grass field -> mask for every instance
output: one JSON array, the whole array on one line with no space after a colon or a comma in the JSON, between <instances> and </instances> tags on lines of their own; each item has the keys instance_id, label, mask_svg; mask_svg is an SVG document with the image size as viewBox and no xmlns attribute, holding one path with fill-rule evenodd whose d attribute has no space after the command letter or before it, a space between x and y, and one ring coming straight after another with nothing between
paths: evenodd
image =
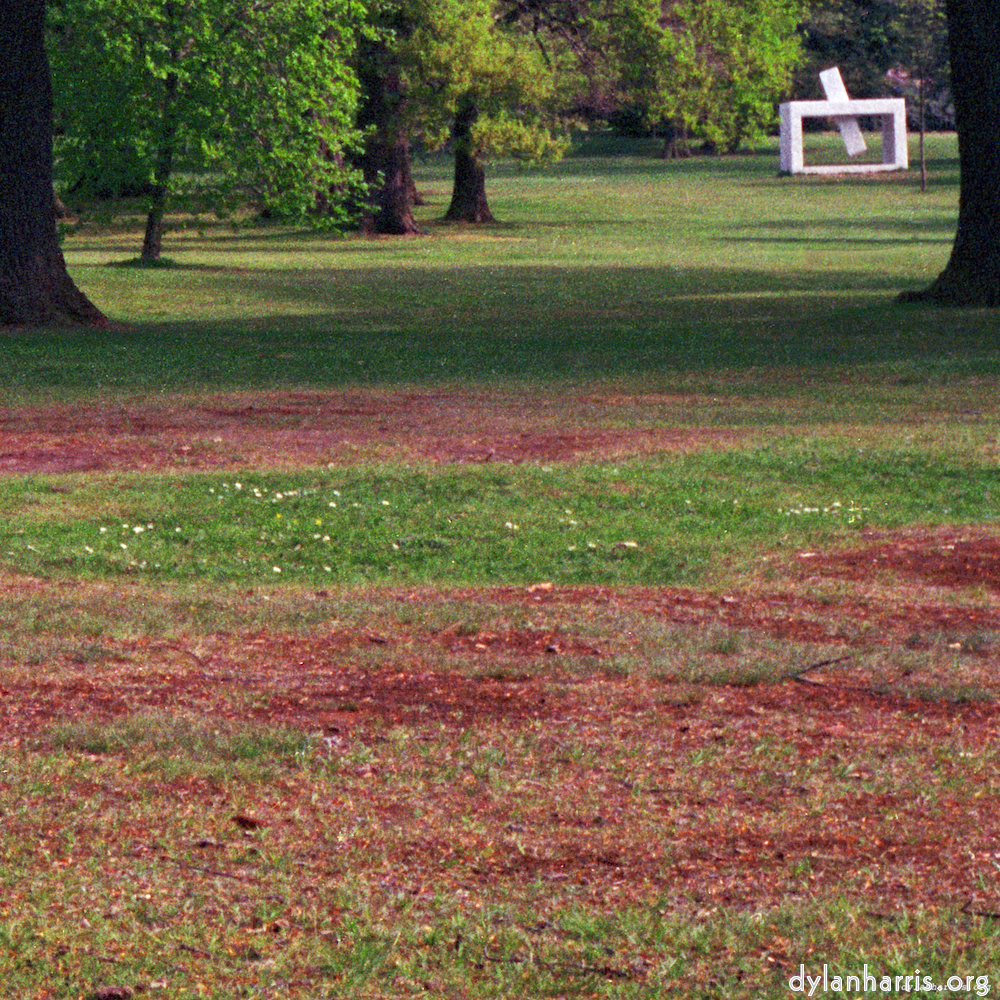
<instances>
[{"instance_id":1,"label":"grass field","mask_svg":"<svg viewBox=\"0 0 1000 1000\"><path fill-rule=\"evenodd\" d=\"M921 195L915 174L782 179L775 146L737 157L661 162L651 145L592 134L552 171L490 168L491 227L444 226L451 168L436 157L416 163L424 237L367 240L262 225L179 227L164 244L173 267L108 267L135 257L142 234L130 223L68 236L63 248L74 277L120 329L9 333L0 367L0 996L61 1000L141 996L234 998L751 997L990 994L1000 959L1000 775L998 771L1000 314L895 304L896 293L929 282L947 261L958 204L955 137L930 137L930 191ZM835 157L836 137L814 136L809 157Z\"/></svg>"}]
</instances>

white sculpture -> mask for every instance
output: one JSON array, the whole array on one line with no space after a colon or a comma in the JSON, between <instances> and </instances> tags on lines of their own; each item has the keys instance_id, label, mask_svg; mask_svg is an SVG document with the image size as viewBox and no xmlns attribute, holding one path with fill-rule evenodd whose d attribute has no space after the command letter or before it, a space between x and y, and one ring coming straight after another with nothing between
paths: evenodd
<instances>
[{"instance_id":1,"label":"white sculpture","mask_svg":"<svg viewBox=\"0 0 1000 1000\"><path fill-rule=\"evenodd\" d=\"M827 174L868 172L907 169L908 163L905 102L902 98L855 100L849 98L838 68L834 67L821 73L820 77L827 101L793 101L779 105L780 125L780 168L783 173ZM880 119L882 135L882 162L878 164L851 164L808 166L804 165L802 119L806 117L831 117L836 121L849 156L854 157L865 151L867 147L857 121L857 115L869 115Z\"/></svg>"}]
</instances>

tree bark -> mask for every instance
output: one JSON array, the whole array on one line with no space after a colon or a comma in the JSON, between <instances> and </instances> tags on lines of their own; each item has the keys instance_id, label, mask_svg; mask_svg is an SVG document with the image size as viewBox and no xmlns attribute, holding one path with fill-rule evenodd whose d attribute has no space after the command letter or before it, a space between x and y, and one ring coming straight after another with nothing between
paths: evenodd
<instances>
[{"instance_id":1,"label":"tree bark","mask_svg":"<svg viewBox=\"0 0 1000 1000\"><path fill-rule=\"evenodd\" d=\"M145 264L154 264L160 260L169 183L172 175L174 154L178 136L177 105L179 80L176 73L169 73L165 79L160 120L157 139L158 146L155 163L150 205L147 215L146 226L140 260Z\"/></svg>"},{"instance_id":2,"label":"tree bark","mask_svg":"<svg viewBox=\"0 0 1000 1000\"><path fill-rule=\"evenodd\" d=\"M445 221L459 221L478 224L496 221L488 205L485 182L485 167L473 147L472 130L480 113L472 98L466 98L460 103L453 128L453 136L455 167L452 200L444 217Z\"/></svg>"},{"instance_id":3,"label":"tree bark","mask_svg":"<svg viewBox=\"0 0 1000 1000\"><path fill-rule=\"evenodd\" d=\"M375 135L369 138L364 157L364 181L371 186L367 206L362 218L362 231L371 235L408 235L421 233L412 213L412 193L415 188L412 177L408 139L403 135L387 136Z\"/></svg>"},{"instance_id":4,"label":"tree bark","mask_svg":"<svg viewBox=\"0 0 1000 1000\"><path fill-rule=\"evenodd\" d=\"M106 327L109 321L76 287L67 272L56 229L56 209L53 188L53 107L49 68L44 46L45 0L0 0L0 326L88 325Z\"/></svg>"},{"instance_id":5,"label":"tree bark","mask_svg":"<svg viewBox=\"0 0 1000 1000\"><path fill-rule=\"evenodd\" d=\"M412 193L414 189L410 160L409 140L400 120L400 109L404 99L398 68L385 42L381 40L364 40L359 47L359 78L362 88L362 99L358 125L370 130L362 161L363 177L370 190L361 224L362 231L369 234L402 235L421 233L412 214Z\"/></svg>"},{"instance_id":6,"label":"tree bark","mask_svg":"<svg viewBox=\"0 0 1000 1000\"><path fill-rule=\"evenodd\" d=\"M1000 306L1000 124L1000 0L946 0L952 82L958 138L960 175L959 217L955 239L948 265L929 288L900 295L901 302L931 302L944 305L993 307Z\"/></svg>"}]
</instances>

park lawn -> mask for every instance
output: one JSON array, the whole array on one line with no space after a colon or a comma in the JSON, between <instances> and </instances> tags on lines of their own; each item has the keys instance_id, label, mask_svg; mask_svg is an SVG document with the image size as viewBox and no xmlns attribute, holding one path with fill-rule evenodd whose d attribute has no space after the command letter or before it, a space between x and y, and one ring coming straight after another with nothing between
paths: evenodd
<instances>
[{"instance_id":1,"label":"park lawn","mask_svg":"<svg viewBox=\"0 0 1000 1000\"><path fill-rule=\"evenodd\" d=\"M427 237L370 241L269 227L190 229L168 238L168 269L107 268L136 252L129 227L72 235L64 246L77 279L123 330L12 334L0 364L4 441L0 487L0 770L0 981L11 996L76 997L789 997L798 974L826 976L833 996L862 992L835 977L875 975L883 992L906 991L917 976L959 995L987 995L998 966L996 668L1000 653L996 314L894 305L893 293L929 280L947 259L956 204L954 137L932 138L930 193L919 195L914 178L778 179L776 151L663 164L647 145L594 136L550 173L498 168L490 181L495 227L443 227L447 163L419 164Z\"/></svg>"}]
</instances>

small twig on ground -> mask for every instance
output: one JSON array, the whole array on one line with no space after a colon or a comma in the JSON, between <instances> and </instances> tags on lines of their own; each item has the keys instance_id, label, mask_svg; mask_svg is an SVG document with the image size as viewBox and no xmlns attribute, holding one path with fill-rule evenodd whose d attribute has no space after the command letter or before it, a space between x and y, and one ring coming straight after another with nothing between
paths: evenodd
<instances>
[{"instance_id":1,"label":"small twig on ground","mask_svg":"<svg viewBox=\"0 0 1000 1000\"><path fill-rule=\"evenodd\" d=\"M246 882L249 881L259 881L256 877L242 875L212 868L194 865L174 858L166 857L163 860L175 865L185 868L192 871L196 871L219 877L223 877Z\"/></svg>"},{"instance_id":2,"label":"small twig on ground","mask_svg":"<svg viewBox=\"0 0 1000 1000\"><path fill-rule=\"evenodd\" d=\"M815 680L804 676L808 672L827 666L847 661L854 658L854 654L847 654L842 656L821 661L805 666L794 675L793 679L799 682L817 685L821 685L825 682Z\"/></svg>"},{"instance_id":3,"label":"small twig on ground","mask_svg":"<svg viewBox=\"0 0 1000 1000\"><path fill-rule=\"evenodd\" d=\"M968 900L961 909L962 912L968 915L991 919L1000 919L1000 912L972 909L972 900Z\"/></svg>"},{"instance_id":4,"label":"small twig on ground","mask_svg":"<svg viewBox=\"0 0 1000 1000\"><path fill-rule=\"evenodd\" d=\"M215 956L210 952L187 945L179 942L176 946L180 949L199 956L213 960L215 959Z\"/></svg>"}]
</instances>

